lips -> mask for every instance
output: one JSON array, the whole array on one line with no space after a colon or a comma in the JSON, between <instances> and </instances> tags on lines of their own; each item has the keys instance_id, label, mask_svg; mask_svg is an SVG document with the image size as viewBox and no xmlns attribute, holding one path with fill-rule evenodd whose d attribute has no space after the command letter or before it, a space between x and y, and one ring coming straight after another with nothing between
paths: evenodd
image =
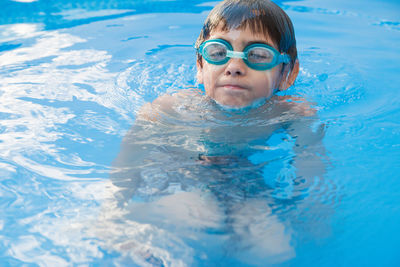
<instances>
[{"instance_id":1,"label":"lips","mask_svg":"<svg viewBox=\"0 0 400 267\"><path fill-rule=\"evenodd\" d=\"M249 89L245 86L240 84L232 83L228 83L224 84L222 84L219 86L230 90L247 90Z\"/></svg>"}]
</instances>

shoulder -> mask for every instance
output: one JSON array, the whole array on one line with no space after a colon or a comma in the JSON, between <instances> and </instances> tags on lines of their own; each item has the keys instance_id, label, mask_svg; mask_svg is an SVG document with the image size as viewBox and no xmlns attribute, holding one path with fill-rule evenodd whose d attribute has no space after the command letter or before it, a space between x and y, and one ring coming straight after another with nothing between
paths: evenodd
<instances>
[{"instance_id":1,"label":"shoulder","mask_svg":"<svg viewBox=\"0 0 400 267\"><path fill-rule=\"evenodd\" d=\"M167 114L171 115L177 113L177 108L180 104L197 96L201 95L201 91L199 89L191 88L189 89L183 89L171 94L166 94L162 95L157 98L152 102L144 104L137 114L137 120L157 121L162 114Z\"/></svg>"},{"instance_id":2,"label":"shoulder","mask_svg":"<svg viewBox=\"0 0 400 267\"><path fill-rule=\"evenodd\" d=\"M296 117L311 117L316 116L317 110L313 107L312 103L301 97L293 96L275 96L276 106L283 112L288 113L293 116Z\"/></svg>"},{"instance_id":3,"label":"shoulder","mask_svg":"<svg viewBox=\"0 0 400 267\"><path fill-rule=\"evenodd\" d=\"M313 107L313 103L309 102L301 97L285 96L279 98L279 104L288 116L285 127L289 134L296 139L296 143L299 148L303 148L308 146L312 146L316 144L320 144L324 136L325 136L326 126L319 118L317 113L317 109Z\"/></svg>"}]
</instances>

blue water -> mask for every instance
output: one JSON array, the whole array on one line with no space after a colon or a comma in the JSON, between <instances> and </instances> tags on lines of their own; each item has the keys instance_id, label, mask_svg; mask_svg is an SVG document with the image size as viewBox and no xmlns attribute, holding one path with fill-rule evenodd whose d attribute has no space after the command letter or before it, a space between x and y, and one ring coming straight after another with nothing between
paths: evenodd
<instances>
[{"instance_id":1,"label":"blue water","mask_svg":"<svg viewBox=\"0 0 400 267\"><path fill-rule=\"evenodd\" d=\"M150 179L151 186L165 180L166 169L172 178L191 177L188 181L170 182L165 191L177 192L149 206L144 198L150 194L143 191L129 195L129 205L122 208L113 207L119 184L113 180L113 163L121 152L124 136L128 136L140 106L164 94L195 86L195 55L192 47L208 12L216 2L198 1L96 1L90 0L70 1L20 1L2 0L0 7L0 266L161 266L267 266L274 263L278 266L399 266L400 184L400 104L398 71L400 66L400 5L398 1L331 1L276 1L291 17L295 26L301 69L296 84L285 93L306 98L318 111L318 120L315 125L326 124L326 130L322 142L327 156L324 160L324 173L306 180L299 191L292 177L293 141L282 132L276 132L261 145L269 149L255 151L248 159L255 165L270 161L266 166L255 170L239 162L234 166L218 169L206 165L198 167L164 157L166 153L159 153L154 166L141 174ZM199 124L186 122L185 127L166 134L181 144L187 145L180 137L194 137ZM207 187L214 186L210 193L188 195L182 186L201 187L191 181L196 179L207 177ZM236 236L230 234L233 230L220 227L229 224L229 219L243 222L246 232ZM240 192L265 197L267 205L258 198L244 203ZM254 171L265 180L247 180ZM266 179L273 174L286 179ZM232 203L241 203L243 208L235 209Z\"/></svg>"}]
</instances>

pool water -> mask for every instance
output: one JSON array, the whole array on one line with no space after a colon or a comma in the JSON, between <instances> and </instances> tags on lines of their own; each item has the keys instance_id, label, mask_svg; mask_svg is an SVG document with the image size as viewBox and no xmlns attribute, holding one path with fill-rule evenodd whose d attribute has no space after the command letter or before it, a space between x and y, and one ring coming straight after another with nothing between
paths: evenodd
<instances>
[{"instance_id":1,"label":"pool water","mask_svg":"<svg viewBox=\"0 0 400 267\"><path fill-rule=\"evenodd\" d=\"M174 1L14 0L4 0L0 4L0 266L375 266L400 266L400 257L398 253L400 216L400 103L398 70L400 66L400 2L392 0L353 1L335 0L276 1L292 18L295 27L301 70L295 85L283 94L304 97L317 111L318 118L311 126L316 133L320 125L325 125L325 132L319 146L324 152L315 156L323 170L314 176L298 180L291 162L299 156L293 152L295 140L282 131L275 131L263 139L257 137L265 128L251 128L247 115L226 113L221 117L212 112L187 111L185 121L166 115L157 127L135 123L137 113L144 104L164 94L196 87L194 44L206 15L217 2L178 0ZM199 140L209 148L226 141L223 150L238 153L235 149L241 145L246 147L246 161L215 157L219 164L210 164L200 153ZM139 185L118 175L120 159L125 150L129 159L121 161L139 173L144 182ZM199 106L215 112L216 107L199 98L182 103L182 108ZM149 159L146 166L133 166L145 154ZM268 126L280 117L262 122ZM299 122L309 123L308 118L298 118ZM233 135L225 139L227 129Z\"/></svg>"}]
</instances>

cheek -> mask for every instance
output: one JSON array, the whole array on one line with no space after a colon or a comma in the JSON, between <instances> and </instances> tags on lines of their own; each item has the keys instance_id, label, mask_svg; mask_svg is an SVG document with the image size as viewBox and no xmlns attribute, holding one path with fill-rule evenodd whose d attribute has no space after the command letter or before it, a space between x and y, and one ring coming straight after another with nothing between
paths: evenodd
<instances>
[{"instance_id":1,"label":"cheek","mask_svg":"<svg viewBox=\"0 0 400 267\"><path fill-rule=\"evenodd\" d=\"M268 71L264 72L261 72L257 73L258 75L253 77L254 84L256 89L254 93L255 93L255 97L268 97L272 94L273 94L274 90L277 89L279 84L276 72Z\"/></svg>"},{"instance_id":2,"label":"cheek","mask_svg":"<svg viewBox=\"0 0 400 267\"><path fill-rule=\"evenodd\" d=\"M221 66L206 64L203 69L203 78L204 86L213 87L217 81L218 77L221 72L222 68Z\"/></svg>"},{"instance_id":3,"label":"cheek","mask_svg":"<svg viewBox=\"0 0 400 267\"><path fill-rule=\"evenodd\" d=\"M263 72L258 76L259 77L254 79L257 83L258 87L265 88L269 89L269 88L273 87L274 83L274 77L272 73L268 72Z\"/></svg>"},{"instance_id":4,"label":"cheek","mask_svg":"<svg viewBox=\"0 0 400 267\"><path fill-rule=\"evenodd\" d=\"M265 82L267 85L269 89L273 90L278 88L280 81L280 70L279 68L275 68L271 70L264 73L264 76Z\"/></svg>"}]
</instances>

